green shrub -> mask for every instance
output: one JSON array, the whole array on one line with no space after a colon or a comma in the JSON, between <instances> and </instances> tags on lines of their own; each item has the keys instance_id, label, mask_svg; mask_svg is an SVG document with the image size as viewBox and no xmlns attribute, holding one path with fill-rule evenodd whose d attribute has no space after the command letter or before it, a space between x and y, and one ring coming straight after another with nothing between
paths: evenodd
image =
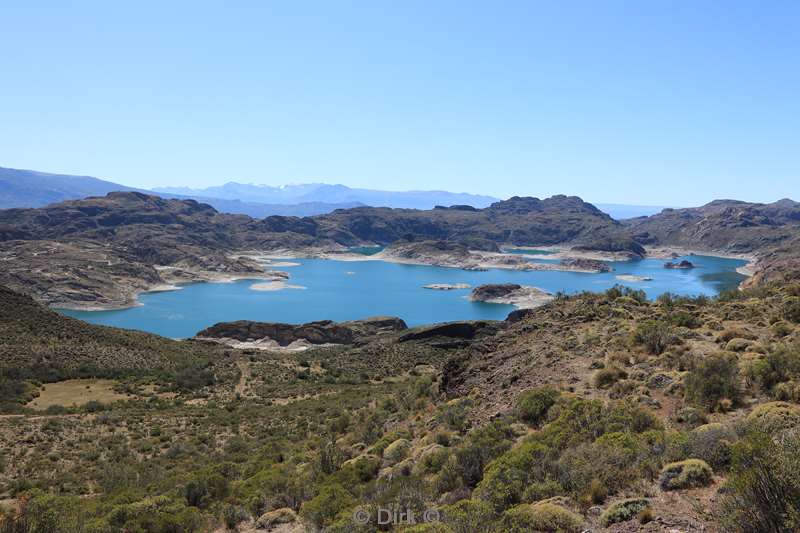
<instances>
[{"instance_id":1,"label":"green shrub","mask_svg":"<svg viewBox=\"0 0 800 533\"><path fill-rule=\"evenodd\" d=\"M494 517L493 509L487 503L477 500L462 500L452 505L448 506L442 509L444 521L453 533L472 533L483 530L491 523Z\"/></svg>"},{"instance_id":2,"label":"green shrub","mask_svg":"<svg viewBox=\"0 0 800 533\"><path fill-rule=\"evenodd\" d=\"M600 522L604 527L608 527L613 524L630 520L637 516L641 512L649 506L649 500L644 498L631 498L616 503L612 505L601 515Z\"/></svg>"},{"instance_id":3,"label":"green shrub","mask_svg":"<svg viewBox=\"0 0 800 533\"><path fill-rule=\"evenodd\" d=\"M751 369L752 376L763 390L768 391L772 390L776 385L790 380L795 377L800 376L800 348L796 344L791 346L780 346L768 353L766 357L755 362Z\"/></svg>"},{"instance_id":4,"label":"green shrub","mask_svg":"<svg viewBox=\"0 0 800 533\"><path fill-rule=\"evenodd\" d=\"M558 532L575 533L582 531L584 521L581 516L559 505L547 502L532 504L524 504L511 508L502 515L502 531L509 533L528 533L532 531L554 533Z\"/></svg>"},{"instance_id":5,"label":"green shrub","mask_svg":"<svg viewBox=\"0 0 800 533\"><path fill-rule=\"evenodd\" d=\"M746 420L758 430L770 435L778 434L790 429L800 426L800 406L784 402L779 401L775 402L769 402L758 406L747 416Z\"/></svg>"},{"instance_id":6,"label":"green shrub","mask_svg":"<svg viewBox=\"0 0 800 533\"><path fill-rule=\"evenodd\" d=\"M726 468L730 464L731 447L737 438L735 433L731 428L719 423L713 423L700 426L688 433L686 441L686 449L688 457L700 459L706 462L715 470Z\"/></svg>"},{"instance_id":7,"label":"green shrub","mask_svg":"<svg viewBox=\"0 0 800 533\"><path fill-rule=\"evenodd\" d=\"M650 445L647 439L630 432L611 432L603 435L593 442L567 449L562 455L559 461L560 480L565 489L580 495L585 499L592 499L604 492L615 493L630 485L633 481L641 478L649 472L659 467L650 461L657 461L656 452Z\"/></svg>"},{"instance_id":8,"label":"green shrub","mask_svg":"<svg viewBox=\"0 0 800 533\"><path fill-rule=\"evenodd\" d=\"M728 400L734 404L738 403L740 397L738 368L736 357L730 354L720 353L705 358L690 371L685 379L685 398L692 403L703 406L710 410L720 407L722 400Z\"/></svg>"},{"instance_id":9,"label":"green shrub","mask_svg":"<svg viewBox=\"0 0 800 533\"><path fill-rule=\"evenodd\" d=\"M709 465L704 461L699 459L689 459L682 461L668 464L662 470L660 478L660 484L663 490L675 490L700 487L709 485L713 479L713 471Z\"/></svg>"},{"instance_id":10,"label":"green shrub","mask_svg":"<svg viewBox=\"0 0 800 533\"><path fill-rule=\"evenodd\" d=\"M725 350L733 352L743 352L752 346L753 342L749 340L740 338L736 338L729 340L725 347Z\"/></svg>"},{"instance_id":11,"label":"green shrub","mask_svg":"<svg viewBox=\"0 0 800 533\"><path fill-rule=\"evenodd\" d=\"M327 485L322 488L317 496L303 504L300 511L300 516L305 520L312 524L317 528L321 528L332 523L340 513L355 506L355 501L349 492L339 485Z\"/></svg>"},{"instance_id":12,"label":"green shrub","mask_svg":"<svg viewBox=\"0 0 800 533\"><path fill-rule=\"evenodd\" d=\"M550 408L554 405L560 394L559 392L551 387L545 386L523 392L516 401L516 413L518 418L529 425L536 426L540 425L545 419Z\"/></svg>"},{"instance_id":13,"label":"green shrub","mask_svg":"<svg viewBox=\"0 0 800 533\"><path fill-rule=\"evenodd\" d=\"M628 376L624 370L614 366L610 366L599 370L594 374L593 381L597 388L606 389L610 387L622 379L626 379Z\"/></svg>"},{"instance_id":14,"label":"green shrub","mask_svg":"<svg viewBox=\"0 0 800 533\"><path fill-rule=\"evenodd\" d=\"M753 431L733 447L731 471L726 484L726 492L722 502L721 520L726 530L739 533L760 532L780 532L797 531L800 526L800 436L796 432L790 433L783 439L776 440L762 432Z\"/></svg>"},{"instance_id":15,"label":"green shrub","mask_svg":"<svg viewBox=\"0 0 800 533\"><path fill-rule=\"evenodd\" d=\"M401 438L394 441L383 450L383 458L391 465L401 461L405 458L411 448L411 443L407 439Z\"/></svg>"},{"instance_id":16,"label":"green shrub","mask_svg":"<svg viewBox=\"0 0 800 533\"><path fill-rule=\"evenodd\" d=\"M549 448L543 444L529 439L490 463L484 473L483 479L476 488L477 497L486 501L493 505L496 510L500 511L521 502L526 487L536 480L544 480L550 477L549 473L554 471L554 466L547 459Z\"/></svg>"},{"instance_id":17,"label":"green shrub","mask_svg":"<svg viewBox=\"0 0 800 533\"><path fill-rule=\"evenodd\" d=\"M668 315L668 319L671 324L678 327L683 327L691 329L697 328L703 323L693 314L684 310L680 310L671 313Z\"/></svg>"},{"instance_id":18,"label":"green shrub","mask_svg":"<svg viewBox=\"0 0 800 533\"><path fill-rule=\"evenodd\" d=\"M365 483L375 478L380 470L381 462L379 458L372 456L363 456L347 463L340 469L341 477L336 479L345 480L350 479L355 482Z\"/></svg>"},{"instance_id":19,"label":"green shrub","mask_svg":"<svg viewBox=\"0 0 800 533\"><path fill-rule=\"evenodd\" d=\"M791 322L796 323L800 323L800 297L793 296L786 299L783 304L783 315L785 319Z\"/></svg>"},{"instance_id":20,"label":"green shrub","mask_svg":"<svg viewBox=\"0 0 800 533\"><path fill-rule=\"evenodd\" d=\"M656 355L660 355L670 346L678 343L679 340L671 326L663 322L648 320L638 325L633 336L634 342L645 347L649 353Z\"/></svg>"},{"instance_id":21,"label":"green shrub","mask_svg":"<svg viewBox=\"0 0 800 533\"><path fill-rule=\"evenodd\" d=\"M474 487L481 481L485 467L492 460L511 448L514 436L513 431L509 425L500 421L495 421L469 432L464 440L454 451L456 472L465 486Z\"/></svg>"},{"instance_id":22,"label":"green shrub","mask_svg":"<svg viewBox=\"0 0 800 533\"><path fill-rule=\"evenodd\" d=\"M771 325L771 329L775 337L781 339L789 335L794 331L794 327L789 323L785 321L779 321Z\"/></svg>"},{"instance_id":23,"label":"green shrub","mask_svg":"<svg viewBox=\"0 0 800 533\"><path fill-rule=\"evenodd\" d=\"M472 401L468 399L455 399L439 407L439 411L437 414L437 420L445 425L448 429L459 432L465 432L468 428L469 421L468 416L468 412L472 405Z\"/></svg>"},{"instance_id":24,"label":"green shrub","mask_svg":"<svg viewBox=\"0 0 800 533\"><path fill-rule=\"evenodd\" d=\"M522 500L524 502L531 503L564 494L565 490L559 482L553 479L548 478L543 481L535 481L529 484L525 489L523 493Z\"/></svg>"}]
</instances>

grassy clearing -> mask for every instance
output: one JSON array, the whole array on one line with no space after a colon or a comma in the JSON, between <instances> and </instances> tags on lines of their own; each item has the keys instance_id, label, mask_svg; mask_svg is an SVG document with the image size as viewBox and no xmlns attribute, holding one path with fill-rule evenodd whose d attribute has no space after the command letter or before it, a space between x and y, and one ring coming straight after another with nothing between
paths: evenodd
<instances>
[{"instance_id":1,"label":"grassy clearing","mask_svg":"<svg viewBox=\"0 0 800 533\"><path fill-rule=\"evenodd\" d=\"M95 401L103 403L109 403L120 400L130 399L132 396L115 392L114 387L119 383L115 380L101 379L74 379L46 384L39 389L39 396L27 404L27 407L38 410L44 410L51 406L58 405L66 407L82 406L91 401Z\"/></svg>"}]
</instances>

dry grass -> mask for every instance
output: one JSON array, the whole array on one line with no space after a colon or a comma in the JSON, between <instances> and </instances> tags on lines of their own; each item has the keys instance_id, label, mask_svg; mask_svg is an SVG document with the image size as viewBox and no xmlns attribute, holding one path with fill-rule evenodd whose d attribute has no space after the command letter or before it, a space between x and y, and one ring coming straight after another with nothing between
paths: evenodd
<instances>
[{"instance_id":1,"label":"dry grass","mask_svg":"<svg viewBox=\"0 0 800 533\"><path fill-rule=\"evenodd\" d=\"M39 391L39 396L27 404L29 408L43 410L54 405L59 405L67 407L84 405L91 401L106 403L132 398L130 395L120 394L112 389L118 384L115 380L100 379L74 379L44 385Z\"/></svg>"}]
</instances>

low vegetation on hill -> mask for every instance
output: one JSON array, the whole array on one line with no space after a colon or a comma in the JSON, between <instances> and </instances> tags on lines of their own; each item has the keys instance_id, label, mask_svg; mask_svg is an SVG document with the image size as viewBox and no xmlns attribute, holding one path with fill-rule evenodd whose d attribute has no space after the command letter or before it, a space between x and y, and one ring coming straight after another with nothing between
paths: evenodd
<instances>
[{"instance_id":1,"label":"low vegetation on hill","mask_svg":"<svg viewBox=\"0 0 800 533\"><path fill-rule=\"evenodd\" d=\"M58 315L11 291L2 290L3 411L0 421L0 492L3 532L364 531L389 530L416 532L637 530L790 531L799 527L800 318L795 311L800 285L782 285L735 292L713 299L664 296L651 303L639 292L617 287L604 293L564 297L505 322L483 322L411 329L387 328L349 344L324 344L301 352L232 348L209 341L171 341L149 335L87 325ZM38 408L30 399L47 394L54 382L67 384L48 398L64 398L65 404ZM378 524L385 510L413 512L395 515L394 524ZM205 374L201 383L185 383L183 379Z\"/></svg>"}]
</instances>

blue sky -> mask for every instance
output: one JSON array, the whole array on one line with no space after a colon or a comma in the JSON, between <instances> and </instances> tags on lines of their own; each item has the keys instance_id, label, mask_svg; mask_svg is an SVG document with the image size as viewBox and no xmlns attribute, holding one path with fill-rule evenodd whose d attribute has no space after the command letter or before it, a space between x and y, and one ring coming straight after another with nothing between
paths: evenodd
<instances>
[{"instance_id":1,"label":"blue sky","mask_svg":"<svg viewBox=\"0 0 800 533\"><path fill-rule=\"evenodd\" d=\"M765 201L800 195L800 1L667 0L635 1L385 1L79 2L4 1L0 9L0 166L92 175L135 186L184 185L202 187L231 180L272 184L321 181L384 189L444 189L502 196L576 194L590 201L667 205L695 205L720 197Z\"/></svg>"}]
</instances>

